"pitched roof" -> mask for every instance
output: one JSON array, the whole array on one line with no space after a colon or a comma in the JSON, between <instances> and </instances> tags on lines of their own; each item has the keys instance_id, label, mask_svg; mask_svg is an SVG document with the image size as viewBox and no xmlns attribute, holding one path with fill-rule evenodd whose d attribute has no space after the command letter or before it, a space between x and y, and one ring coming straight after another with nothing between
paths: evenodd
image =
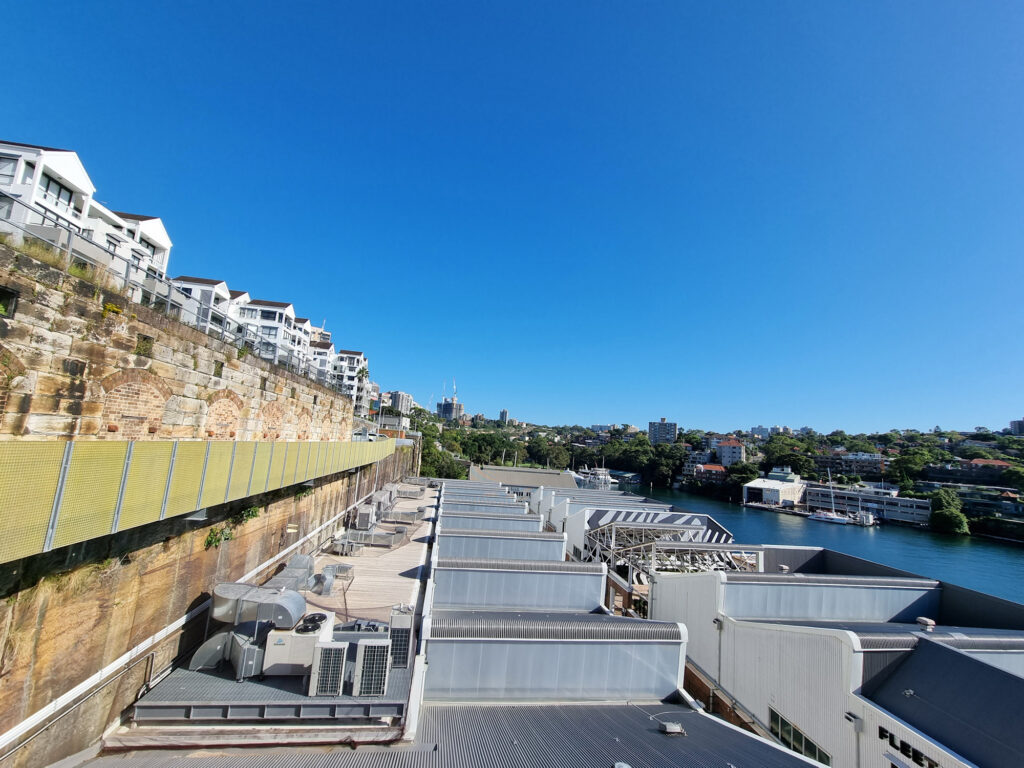
<instances>
[{"instance_id":1,"label":"pitched roof","mask_svg":"<svg viewBox=\"0 0 1024 768\"><path fill-rule=\"evenodd\" d=\"M737 447L743 447L743 443L737 440L733 439L729 439L727 440L719 441L718 446Z\"/></svg>"},{"instance_id":2,"label":"pitched roof","mask_svg":"<svg viewBox=\"0 0 1024 768\"><path fill-rule=\"evenodd\" d=\"M312 341L309 346L314 349L328 349L332 346L331 342Z\"/></svg>"},{"instance_id":3,"label":"pitched roof","mask_svg":"<svg viewBox=\"0 0 1024 768\"><path fill-rule=\"evenodd\" d=\"M702 465L698 465L698 469L702 471L709 472L724 472L726 471L725 467L719 464L704 464Z\"/></svg>"},{"instance_id":4,"label":"pitched roof","mask_svg":"<svg viewBox=\"0 0 1024 768\"><path fill-rule=\"evenodd\" d=\"M309 322L309 318L304 318L296 317L295 319L295 323L299 324Z\"/></svg>"},{"instance_id":5,"label":"pitched roof","mask_svg":"<svg viewBox=\"0 0 1024 768\"><path fill-rule=\"evenodd\" d=\"M288 302L279 302L267 300L262 300L256 299L248 302L255 305L277 307L282 308L286 308L293 305Z\"/></svg>"},{"instance_id":6,"label":"pitched roof","mask_svg":"<svg viewBox=\"0 0 1024 768\"><path fill-rule=\"evenodd\" d=\"M144 215L130 213L126 212L116 211L111 211L120 217L140 221L147 220L151 220L159 218L159 217Z\"/></svg>"},{"instance_id":7,"label":"pitched roof","mask_svg":"<svg viewBox=\"0 0 1024 768\"><path fill-rule=\"evenodd\" d=\"M976 458L970 461L970 464L977 466L1009 467L1013 466L1009 462L998 460Z\"/></svg>"},{"instance_id":8,"label":"pitched roof","mask_svg":"<svg viewBox=\"0 0 1024 768\"><path fill-rule=\"evenodd\" d=\"M0 143L10 145L43 150L45 151L72 152L73 150L38 145L5 140L0 140Z\"/></svg>"},{"instance_id":9,"label":"pitched roof","mask_svg":"<svg viewBox=\"0 0 1024 768\"><path fill-rule=\"evenodd\" d=\"M338 349L335 351L339 354L358 355L364 354L360 351L348 350L342 349Z\"/></svg>"},{"instance_id":10,"label":"pitched roof","mask_svg":"<svg viewBox=\"0 0 1024 768\"><path fill-rule=\"evenodd\" d=\"M237 290L230 290L229 292L231 300L237 298L248 293L247 291Z\"/></svg>"},{"instance_id":11,"label":"pitched roof","mask_svg":"<svg viewBox=\"0 0 1024 768\"><path fill-rule=\"evenodd\" d=\"M187 282L206 285L218 285L224 283L225 281L216 279L212 279L189 276L182 275L171 279L174 281Z\"/></svg>"}]
</instances>

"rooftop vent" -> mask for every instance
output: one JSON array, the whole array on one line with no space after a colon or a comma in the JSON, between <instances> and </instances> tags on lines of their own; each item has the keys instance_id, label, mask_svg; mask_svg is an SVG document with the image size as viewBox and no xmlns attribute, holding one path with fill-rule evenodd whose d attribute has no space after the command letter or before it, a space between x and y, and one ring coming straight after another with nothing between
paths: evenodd
<instances>
[{"instance_id":1,"label":"rooftop vent","mask_svg":"<svg viewBox=\"0 0 1024 768\"><path fill-rule=\"evenodd\" d=\"M927 632L933 632L936 625L935 621L926 617L917 617L916 622L922 629L922 631Z\"/></svg>"},{"instance_id":2,"label":"rooftop vent","mask_svg":"<svg viewBox=\"0 0 1024 768\"><path fill-rule=\"evenodd\" d=\"M686 735L681 723L673 721L659 721L659 731L667 735Z\"/></svg>"},{"instance_id":3,"label":"rooftop vent","mask_svg":"<svg viewBox=\"0 0 1024 768\"><path fill-rule=\"evenodd\" d=\"M778 571L781 573L787 573L790 571L790 567L788 565L782 564L778 566Z\"/></svg>"}]
</instances>

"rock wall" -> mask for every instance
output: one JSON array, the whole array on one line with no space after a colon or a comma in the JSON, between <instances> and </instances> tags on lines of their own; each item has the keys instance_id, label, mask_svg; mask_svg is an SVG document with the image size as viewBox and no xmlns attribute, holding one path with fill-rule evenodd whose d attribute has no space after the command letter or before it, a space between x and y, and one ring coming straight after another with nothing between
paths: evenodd
<instances>
[{"instance_id":1,"label":"rock wall","mask_svg":"<svg viewBox=\"0 0 1024 768\"><path fill-rule=\"evenodd\" d=\"M352 430L352 399L254 357L239 349L113 293L0 245L0 285L20 293L13 317L0 317L0 439L75 439L154 440L161 439L246 440L348 440Z\"/></svg>"},{"instance_id":2,"label":"rock wall","mask_svg":"<svg viewBox=\"0 0 1024 768\"><path fill-rule=\"evenodd\" d=\"M208 599L215 583L236 580L308 534L371 491L412 472L417 458L413 448L403 447L378 464L320 479L310 494L302 485L210 509L210 521L200 526L176 518L7 564L0 575L0 711L0 733L8 730ZM151 678L180 657L185 658L202 639L206 625L205 611L122 671L111 676L107 684L4 761L0 759L0 768L33 768L46 765L90 746L128 710ZM208 547L210 532L223 529L240 510L256 506L260 516L232 527L232 539ZM72 548L87 563L66 571L63 565ZM330 534L325 532L300 548L309 553ZM276 564L254 580L260 582L270 575Z\"/></svg>"}]
</instances>

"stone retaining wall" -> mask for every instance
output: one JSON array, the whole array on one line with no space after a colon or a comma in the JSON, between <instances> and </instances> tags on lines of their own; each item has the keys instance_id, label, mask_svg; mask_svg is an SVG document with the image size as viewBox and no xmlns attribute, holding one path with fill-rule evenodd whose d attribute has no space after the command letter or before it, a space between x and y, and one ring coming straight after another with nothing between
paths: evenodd
<instances>
[{"instance_id":1,"label":"stone retaining wall","mask_svg":"<svg viewBox=\"0 0 1024 768\"><path fill-rule=\"evenodd\" d=\"M0 285L20 293L14 317L0 317L0 439L80 439L348 440L352 429L352 399L287 371L152 310L0 245Z\"/></svg>"}]
</instances>

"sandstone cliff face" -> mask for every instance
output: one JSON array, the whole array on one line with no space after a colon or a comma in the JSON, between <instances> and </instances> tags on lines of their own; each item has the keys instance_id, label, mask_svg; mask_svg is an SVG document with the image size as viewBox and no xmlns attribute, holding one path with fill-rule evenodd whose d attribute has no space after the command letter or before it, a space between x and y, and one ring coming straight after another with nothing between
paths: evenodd
<instances>
[{"instance_id":1,"label":"sandstone cliff face","mask_svg":"<svg viewBox=\"0 0 1024 768\"><path fill-rule=\"evenodd\" d=\"M211 522L201 527L179 520L169 520L77 545L75 554L60 550L4 565L0 585L4 600L0 602L0 732L6 731L187 613L209 597L215 583L237 580L351 505L360 497L411 472L416 459L411 448L400 449L379 464L319 480L313 493L303 495L298 487L210 509ZM189 652L202 640L207 620L204 612L178 630L86 701L4 762L3 768L45 765L88 747L131 706L149 678ZM232 539L206 548L209 531L225 527L233 511L257 505L261 515L232 528ZM62 566L69 559L88 562L68 570ZM302 551L313 551L320 537L303 546ZM264 580L276 568L275 564L254 581Z\"/></svg>"},{"instance_id":2,"label":"sandstone cliff face","mask_svg":"<svg viewBox=\"0 0 1024 768\"><path fill-rule=\"evenodd\" d=\"M0 284L20 293L14 318L0 318L0 439L209 440L347 440L352 430L352 402L347 397L270 364L177 321L0 245Z\"/></svg>"},{"instance_id":3,"label":"sandstone cliff face","mask_svg":"<svg viewBox=\"0 0 1024 768\"><path fill-rule=\"evenodd\" d=\"M348 440L352 429L351 399L241 352L230 345L0 244L0 284L20 294L13 317L0 317L0 441L106 440L293 441ZM152 523L1 565L0 579L0 733L13 727L204 602L217 582L237 580L341 512L366 493L415 470L416 458L407 447L375 465L319 478L311 494L297 485L209 509L210 521L200 526L178 518ZM152 648L152 652L113 674L104 685L5 761L0 766L42 766L85 748L124 713L150 678L201 641L207 618L201 614ZM211 546L211 532L223 530L234 513L256 506L260 516L232 526L232 539ZM17 515L16 499L0 515ZM309 552L318 542L312 539L302 549Z\"/></svg>"}]
</instances>

